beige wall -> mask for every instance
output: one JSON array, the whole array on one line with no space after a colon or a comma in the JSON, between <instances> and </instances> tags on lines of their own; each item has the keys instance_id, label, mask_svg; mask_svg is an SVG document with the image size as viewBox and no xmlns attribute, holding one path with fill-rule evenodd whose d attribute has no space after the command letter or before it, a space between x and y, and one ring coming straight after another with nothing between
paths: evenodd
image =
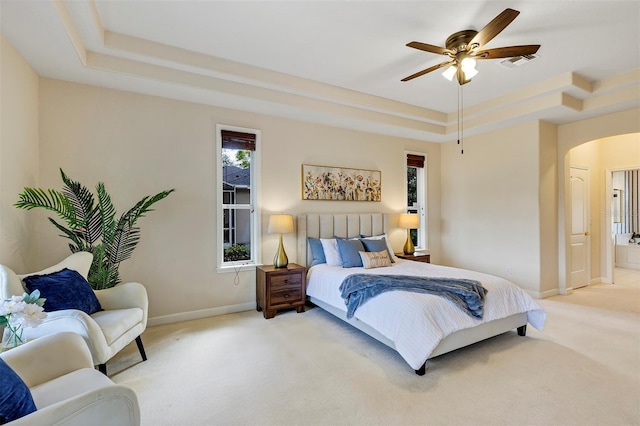
<instances>
[{"instance_id":1,"label":"beige wall","mask_svg":"<svg viewBox=\"0 0 640 426\"><path fill-rule=\"evenodd\" d=\"M540 291L541 240L540 193L540 164L549 162L546 152L543 159L539 142L540 128L538 121L464 139L464 155L460 151L460 146L454 142L442 145L442 191L442 237L441 241L443 262L449 265L482 271L510 279L534 295L538 295Z\"/></svg>"},{"instance_id":2,"label":"beige wall","mask_svg":"<svg viewBox=\"0 0 640 426\"><path fill-rule=\"evenodd\" d=\"M540 280L539 297L547 297L558 293L558 243L557 239L558 231L557 215L558 207L557 181L558 177L557 150L557 126L546 122L539 122L539 137L540 141L539 151L540 155L539 162L539 178L540 234Z\"/></svg>"},{"instance_id":3,"label":"beige wall","mask_svg":"<svg viewBox=\"0 0 640 426\"><path fill-rule=\"evenodd\" d=\"M261 202L264 263L270 263L277 247L277 236L266 234L268 215L273 212L298 213L320 211L377 211L391 213L391 226L395 228L396 216L405 206L406 150L427 153L430 228L429 232L436 260L439 237L439 167L440 145L324 126L42 78L40 82L41 177L39 186L60 188L59 166L73 179L93 188L99 179L105 183L119 213L131 206L143 196L173 187L177 191L157 204L156 210L141 220L142 240L132 258L121 266L123 279L141 281L147 286L150 299L150 317L160 322L255 308L255 272L239 272L239 284L235 284L235 273L219 273L215 271L216 242L215 124L223 124L261 130ZM302 163L374 169L382 172L382 203L301 201L301 167ZM38 262L44 267L67 255L67 246L48 223L38 233ZM296 235L284 235L284 243L291 263L296 260ZM399 250L404 240L404 233L397 228L391 234L394 246Z\"/></svg>"},{"instance_id":4,"label":"beige wall","mask_svg":"<svg viewBox=\"0 0 640 426\"><path fill-rule=\"evenodd\" d=\"M0 263L9 265L19 271L25 271L30 265L28 253L30 246L31 222L26 214L13 206L23 187L36 185L38 175L38 93L39 87L38 76L7 40L0 35Z\"/></svg>"},{"instance_id":5,"label":"beige wall","mask_svg":"<svg viewBox=\"0 0 640 426\"><path fill-rule=\"evenodd\" d=\"M590 226L591 240L590 244L591 262L591 281L594 283L606 281L605 273L607 266L606 245L611 243L609 238L605 221L609 220L608 212L610 207L608 201L606 184L607 180L607 174L614 170L640 168L640 133L634 133L593 140L569 150L569 162L571 166L583 166L589 168L590 188L590 211L591 217Z\"/></svg>"}]
</instances>

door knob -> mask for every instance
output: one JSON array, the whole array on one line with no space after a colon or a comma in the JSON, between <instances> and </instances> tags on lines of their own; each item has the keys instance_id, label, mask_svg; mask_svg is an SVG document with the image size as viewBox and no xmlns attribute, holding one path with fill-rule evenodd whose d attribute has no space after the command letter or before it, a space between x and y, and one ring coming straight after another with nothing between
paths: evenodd
<instances>
[{"instance_id":1,"label":"door knob","mask_svg":"<svg viewBox=\"0 0 640 426\"><path fill-rule=\"evenodd\" d=\"M589 236L591 234L588 232L584 232L585 237L586 236Z\"/></svg>"}]
</instances>

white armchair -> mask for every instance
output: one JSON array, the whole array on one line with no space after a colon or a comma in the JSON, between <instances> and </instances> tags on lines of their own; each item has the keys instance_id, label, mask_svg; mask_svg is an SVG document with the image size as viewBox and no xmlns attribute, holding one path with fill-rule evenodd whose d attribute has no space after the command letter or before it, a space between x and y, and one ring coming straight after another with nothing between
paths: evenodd
<instances>
[{"instance_id":1,"label":"white armchair","mask_svg":"<svg viewBox=\"0 0 640 426\"><path fill-rule=\"evenodd\" d=\"M75 333L64 332L42 337L0 354L0 356L6 363L25 383L29 389L37 410L8 424L13 425L140 425L140 410L136 394L131 388L116 384L95 369L91 355L83 339Z\"/></svg>"},{"instance_id":2,"label":"white armchair","mask_svg":"<svg viewBox=\"0 0 640 426\"><path fill-rule=\"evenodd\" d=\"M119 284L109 289L94 291L103 310L90 315L80 310L71 309L49 312L43 323L34 328L25 328L23 336L28 340L63 331L71 331L82 336L90 350L94 364L106 375L106 362L135 339L143 361L147 359L140 335L146 328L148 309L148 300L146 290L142 284L133 282ZM18 275L6 266L0 265L0 297L6 299L14 295L22 295L25 291L22 281L26 276L49 274L67 268L76 271L86 279L93 259L92 253L78 251L57 264L38 272Z\"/></svg>"}]
</instances>

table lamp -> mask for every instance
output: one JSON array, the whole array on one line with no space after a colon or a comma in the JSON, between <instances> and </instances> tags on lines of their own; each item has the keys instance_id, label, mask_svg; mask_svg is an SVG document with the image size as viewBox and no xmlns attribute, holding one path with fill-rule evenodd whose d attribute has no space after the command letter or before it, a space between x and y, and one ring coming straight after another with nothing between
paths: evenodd
<instances>
[{"instance_id":1,"label":"table lamp","mask_svg":"<svg viewBox=\"0 0 640 426\"><path fill-rule=\"evenodd\" d=\"M399 227L407 229L407 239L403 248L404 255L410 255L414 254L415 250L411 237L410 232L411 229L417 229L419 226L419 215L415 214L407 214L405 213L400 215L399 222Z\"/></svg>"},{"instance_id":2,"label":"table lamp","mask_svg":"<svg viewBox=\"0 0 640 426\"><path fill-rule=\"evenodd\" d=\"M279 239L279 246L274 259L274 266L277 268L285 268L288 264L288 259L283 246L282 234L287 233L292 233L294 229L293 219L292 215L278 214L280 215L271 215L269 220L268 233L276 233L280 234Z\"/></svg>"}]
</instances>

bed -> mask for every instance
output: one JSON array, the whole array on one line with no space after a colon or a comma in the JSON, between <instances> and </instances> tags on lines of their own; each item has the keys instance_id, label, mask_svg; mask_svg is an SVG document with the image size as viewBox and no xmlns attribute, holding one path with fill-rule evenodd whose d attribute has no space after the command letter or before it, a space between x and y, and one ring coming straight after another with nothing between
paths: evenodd
<instances>
[{"instance_id":1,"label":"bed","mask_svg":"<svg viewBox=\"0 0 640 426\"><path fill-rule=\"evenodd\" d=\"M395 258L388 244L390 257L395 261L389 266L366 269L362 267L342 267L334 262L315 264L308 237L326 242L334 237L347 239L368 236L386 236L388 216L382 213L335 214L331 213L319 213L298 215L297 249L298 261L308 267L307 292L309 301L397 351L418 375L426 374L426 360L489 338L516 329L519 335L525 336L528 322L537 329L542 330L547 315L528 294L510 281L494 276L472 271ZM339 292L340 285L344 279L353 274L405 275L460 278L479 281L488 291L484 301L484 314L482 319L472 317L449 301L439 296L402 291L389 291L372 298L358 308L352 317L348 319L347 308Z\"/></svg>"}]
</instances>

